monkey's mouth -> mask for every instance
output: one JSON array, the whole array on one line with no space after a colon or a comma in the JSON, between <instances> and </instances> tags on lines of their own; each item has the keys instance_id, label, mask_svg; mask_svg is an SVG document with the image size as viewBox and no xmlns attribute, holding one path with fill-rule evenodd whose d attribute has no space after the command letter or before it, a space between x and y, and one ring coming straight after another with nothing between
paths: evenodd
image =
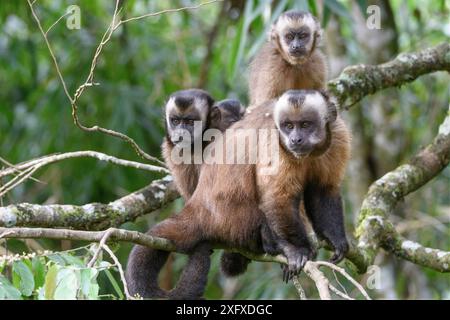
<instances>
[{"instance_id":1,"label":"monkey's mouth","mask_svg":"<svg viewBox=\"0 0 450 320\"><path fill-rule=\"evenodd\" d=\"M289 55L294 58L301 58L306 57L307 51L303 49L292 49L294 50L289 50Z\"/></svg>"},{"instance_id":2,"label":"monkey's mouth","mask_svg":"<svg viewBox=\"0 0 450 320\"><path fill-rule=\"evenodd\" d=\"M191 145L193 143L192 139L184 139L184 137L182 136L172 136L170 139L174 145L180 146L184 146Z\"/></svg>"},{"instance_id":3,"label":"monkey's mouth","mask_svg":"<svg viewBox=\"0 0 450 320\"><path fill-rule=\"evenodd\" d=\"M311 153L312 149L313 148L302 146L304 145L290 145L289 148L292 154L297 158L301 158L306 157Z\"/></svg>"}]
</instances>

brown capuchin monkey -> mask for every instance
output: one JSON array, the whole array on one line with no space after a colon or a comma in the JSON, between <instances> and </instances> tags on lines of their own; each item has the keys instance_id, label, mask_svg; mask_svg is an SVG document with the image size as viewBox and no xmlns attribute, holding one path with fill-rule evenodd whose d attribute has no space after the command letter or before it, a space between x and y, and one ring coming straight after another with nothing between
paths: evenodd
<instances>
[{"instance_id":1,"label":"brown capuchin monkey","mask_svg":"<svg viewBox=\"0 0 450 320\"><path fill-rule=\"evenodd\" d=\"M203 141L203 133L208 129L217 129L223 132L235 122L241 119L245 113L245 109L238 100L232 99L226 99L214 104L214 100L206 91L199 89L188 89L175 92L170 96L168 101L165 106L165 120L166 136L163 141L162 148L163 157L167 166L171 172L177 189L185 200L189 200L197 185L199 172L201 165L201 159L195 163L194 154L195 148L190 148L192 153L187 157L187 161L183 163L175 163L172 158L173 153L176 148L183 145L183 134L189 133L190 141L191 144L198 143L203 147L198 151L202 151L207 143ZM194 125L197 120L201 125L195 130Z\"/></svg>"},{"instance_id":2,"label":"brown capuchin monkey","mask_svg":"<svg viewBox=\"0 0 450 320\"><path fill-rule=\"evenodd\" d=\"M305 264L315 254L300 219L298 211L300 201L304 201L307 214L316 234L329 242L334 251L332 261L338 263L349 249L345 233L340 187L350 153L350 133L336 111L336 106L324 92L309 90L290 90L276 100L271 100L258 107L261 112L252 112L236 123L221 137L213 142L216 148L235 146L245 140L245 130L238 129L273 130L279 134L275 142L279 145L279 159L275 174L267 174L267 169L273 163L223 164L203 164L197 187L181 212L168 218L150 229L148 234L172 240L178 251L191 255L175 289L169 294L158 287L158 275L168 256L168 252L148 248L138 259L139 264L128 266L128 281L132 283L138 278L137 292L146 298L163 298L196 299L202 296L206 284L210 255L202 250L203 246L217 243L228 247L260 253L267 252L271 254L283 253L288 261L284 277L288 279L299 273ZM253 143L248 142L244 157L249 155L253 148L264 148L268 142L258 137Z\"/></svg>"},{"instance_id":3,"label":"brown capuchin monkey","mask_svg":"<svg viewBox=\"0 0 450 320\"><path fill-rule=\"evenodd\" d=\"M198 89L188 89L175 92L170 97L165 106L165 118L166 136L162 145L163 156L167 165L171 172L177 189L186 202L191 196L197 186L199 171L202 164L194 162L194 148L188 148L192 151L184 163L175 163L172 158L172 154L178 146L182 145L184 137L188 136L190 144L198 143L204 148L207 143L203 141L203 134L206 129L217 129L223 132L235 122L241 119L245 113L245 109L237 99L226 99L214 104L214 100L206 91ZM138 293L145 296L147 291L145 279L135 278L140 274L131 270L138 268L146 269L146 265L142 258L148 248L135 246L129 258L127 272L130 292L134 294ZM207 244L198 248L198 252L190 258L202 262L200 268L209 268L209 260L196 258L204 255L209 255L211 251ZM167 293L161 292L162 296L183 296L183 294L175 289ZM195 121L199 121L200 126L195 128ZM241 263L238 256L234 263ZM190 278L183 281L194 281ZM197 280L202 283L202 278Z\"/></svg>"},{"instance_id":4,"label":"brown capuchin monkey","mask_svg":"<svg viewBox=\"0 0 450 320\"><path fill-rule=\"evenodd\" d=\"M249 77L249 91L250 105L249 110L268 100L278 97L289 89L313 89L318 90L326 88L327 74L327 68L325 56L318 48L322 34L322 30L319 22L316 17L307 12L291 10L282 14L272 25L268 42L264 44L250 64Z\"/></svg>"}]
</instances>

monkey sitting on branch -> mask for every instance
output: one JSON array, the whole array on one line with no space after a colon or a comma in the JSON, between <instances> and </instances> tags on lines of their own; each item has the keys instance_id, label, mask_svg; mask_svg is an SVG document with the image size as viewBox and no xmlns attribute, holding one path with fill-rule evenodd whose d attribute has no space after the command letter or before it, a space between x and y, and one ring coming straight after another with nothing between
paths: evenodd
<instances>
[{"instance_id":1,"label":"monkey sitting on branch","mask_svg":"<svg viewBox=\"0 0 450 320\"><path fill-rule=\"evenodd\" d=\"M271 27L269 39L263 46L250 64L249 77L249 96L251 109L268 100L278 97L289 89L313 89L318 90L326 88L327 74L327 66L325 57L318 47L323 33L318 19L308 12L290 10L284 13L277 18Z\"/></svg>"},{"instance_id":2,"label":"monkey sitting on branch","mask_svg":"<svg viewBox=\"0 0 450 320\"><path fill-rule=\"evenodd\" d=\"M243 117L245 110L238 100L230 99L222 100L215 104L213 99L208 92L200 89L188 89L175 92L169 98L165 106L165 120L166 136L161 147L164 160L171 173L177 188L184 200L188 200L191 196L197 186L199 171L203 160L202 155L203 149L208 143L203 140L203 134L208 129L217 129L223 132L235 122L239 120ZM191 152L186 155L182 154L187 149ZM188 148L182 148L187 144L191 145ZM195 150L195 146L200 146L199 150ZM175 158L179 162L174 162ZM197 122L198 126L194 127Z\"/></svg>"},{"instance_id":3,"label":"monkey sitting on branch","mask_svg":"<svg viewBox=\"0 0 450 320\"><path fill-rule=\"evenodd\" d=\"M208 129L226 130L229 126L243 117L245 110L238 100L226 99L214 104L214 100L207 91L196 89L188 89L175 92L169 98L164 109L166 133L162 146L163 157L172 174L176 187L186 202L191 197L197 185L201 165L201 161L196 161L194 144L201 145L201 153L207 144L203 140L203 134ZM147 284L145 279L136 278L141 273L133 271L137 268L144 270L148 267L142 258L148 248L135 246L128 261L127 276L130 291L145 296ZM202 269L209 269L209 260L201 257L211 253L209 244L198 248L195 254L190 257ZM179 290L175 289L166 295L183 296ZM200 278L195 281L206 283L207 274L198 274L205 279ZM179 155L187 150L189 151L182 160ZM179 282L194 281L189 274L189 278ZM239 256L235 260L235 263L240 264ZM175 163L174 158L182 161ZM186 149L186 143L190 145Z\"/></svg>"},{"instance_id":4,"label":"monkey sitting on branch","mask_svg":"<svg viewBox=\"0 0 450 320\"><path fill-rule=\"evenodd\" d=\"M277 100L272 100L259 107L262 112L253 112L234 124L226 134L212 143L218 150L224 146L235 145L246 139L246 131L238 129L273 130L279 134L276 139L279 149L276 174L267 174L273 163L224 164L220 163L202 165L197 188L181 212L159 223L150 230L147 234L172 240L178 251L191 255L177 285L170 293L163 290L158 286L158 275L168 256L169 252L147 248L143 250L134 249L127 271L133 294L137 293L146 298L196 299L203 295L209 266L210 255L203 251L211 244L219 244L228 247L260 253L267 252L272 254L281 253L286 256L288 263L284 277L288 279L300 272L307 261L315 255L298 214L299 202L303 199L308 216L317 235L327 240L334 250L332 262L339 262L344 256L348 249L344 226L340 188L349 155L350 135L344 123L337 115L336 106L324 92L308 90L293 90L285 93ZM253 143L247 142L243 157L248 158L255 149L265 148L268 140L259 138Z\"/></svg>"}]
</instances>

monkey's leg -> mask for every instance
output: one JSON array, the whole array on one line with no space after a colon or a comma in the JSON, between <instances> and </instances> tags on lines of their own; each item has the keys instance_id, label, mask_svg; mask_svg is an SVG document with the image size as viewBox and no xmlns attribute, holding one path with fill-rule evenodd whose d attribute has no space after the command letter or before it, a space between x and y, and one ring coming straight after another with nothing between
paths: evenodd
<instances>
[{"instance_id":1,"label":"monkey's leg","mask_svg":"<svg viewBox=\"0 0 450 320\"><path fill-rule=\"evenodd\" d=\"M207 273L209 269L209 252L207 258L207 263L203 255L204 251L200 250L199 253L189 260L187 268L192 271L189 277L186 275L179 280L183 281L177 285L178 288L172 296L158 286L158 276L168 257L169 253L165 251L150 248L138 245L134 247L129 257L126 274L130 292L132 295L137 294L145 298L175 298L176 292L182 292L185 296L192 292L191 297L196 296L198 292L202 292L206 283L206 279L197 283L192 283L192 278L203 277L207 278ZM148 234L168 239L174 242L178 250L186 253L192 252L199 240L200 233L196 229L194 220L187 224L181 213L163 221L151 229ZM199 272L200 269L193 268L192 266L197 264L202 265L205 272Z\"/></svg>"},{"instance_id":2,"label":"monkey's leg","mask_svg":"<svg viewBox=\"0 0 450 320\"><path fill-rule=\"evenodd\" d=\"M208 243L201 243L194 249L193 253L189 256L189 260L184 268L176 287L169 292L169 299L200 299L204 292L207 282L208 275L210 267L210 255L212 252L212 246Z\"/></svg>"},{"instance_id":3,"label":"monkey's leg","mask_svg":"<svg viewBox=\"0 0 450 320\"><path fill-rule=\"evenodd\" d=\"M330 260L331 262L336 263L340 262L345 256L349 248L345 232L343 210L341 197L339 191L334 188L328 188L315 185L309 185L305 190L304 195L305 207L306 213L312 224L315 233L320 237L328 241L334 250L334 254Z\"/></svg>"},{"instance_id":4,"label":"monkey's leg","mask_svg":"<svg viewBox=\"0 0 450 320\"><path fill-rule=\"evenodd\" d=\"M167 298L168 296L166 292L159 287L158 282L158 276L159 272L164 265L168 257L169 252L157 250L142 246L136 244L133 248L129 256L126 271L126 278L130 294L134 296L137 294L144 298Z\"/></svg>"}]
</instances>

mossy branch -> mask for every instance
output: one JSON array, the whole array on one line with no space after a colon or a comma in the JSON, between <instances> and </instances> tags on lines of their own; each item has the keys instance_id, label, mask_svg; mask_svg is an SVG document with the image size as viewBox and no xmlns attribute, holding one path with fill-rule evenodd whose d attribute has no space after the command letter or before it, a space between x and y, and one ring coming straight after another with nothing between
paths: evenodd
<instances>
[{"instance_id":1,"label":"mossy branch","mask_svg":"<svg viewBox=\"0 0 450 320\"><path fill-rule=\"evenodd\" d=\"M372 184L362 204L356 231L356 236L358 240L357 247L365 253L368 265L371 265L380 246L406 260L443 272L450 272L450 253L430 248L425 248L401 237L389 221L388 216L405 196L417 190L441 172L450 163L450 105L448 113L432 143L422 150L407 163L388 173Z\"/></svg>"},{"instance_id":2,"label":"mossy branch","mask_svg":"<svg viewBox=\"0 0 450 320\"><path fill-rule=\"evenodd\" d=\"M377 65L356 65L345 68L338 78L328 82L329 89L337 98L342 110L346 110L361 100L366 96L387 88L400 86L413 81L420 76L426 74L438 71L445 71L450 72L450 43L442 43L442 44L416 52L408 53L403 53L393 60L383 64Z\"/></svg>"},{"instance_id":3,"label":"mossy branch","mask_svg":"<svg viewBox=\"0 0 450 320\"><path fill-rule=\"evenodd\" d=\"M126 222L133 221L138 217L156 210L164 206L180 196L173 185L171 175L162 179L153 181L151 184L142 189L107 204L97 203L86 204L81 206L73 205L41 205L25 203L11 205L4 207L0 207L0 227L17 227L21 226L26 227L69 228L81 230L102 230L111 227L117 227Z\"/></svg>"}]
</instances>

